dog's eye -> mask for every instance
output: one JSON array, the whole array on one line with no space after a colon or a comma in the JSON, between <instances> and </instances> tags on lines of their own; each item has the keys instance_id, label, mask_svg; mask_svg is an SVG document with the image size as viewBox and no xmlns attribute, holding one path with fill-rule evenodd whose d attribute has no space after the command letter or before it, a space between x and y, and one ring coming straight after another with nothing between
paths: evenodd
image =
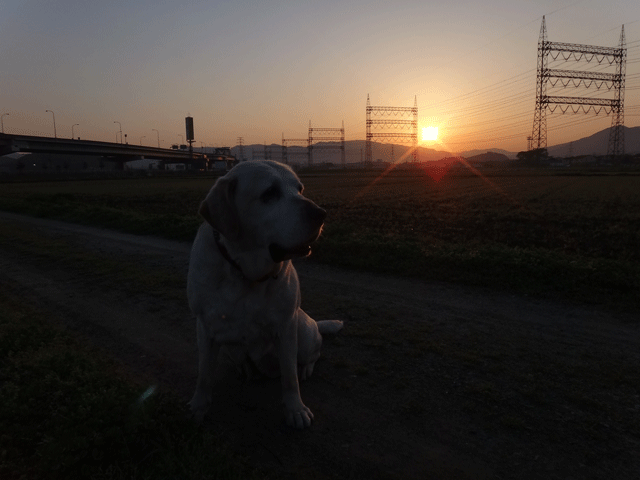
<instances>
[{"instance_id":1,"label":"dog's eye","mask_svg":"<svg viewBox=\"0 0 640 480\"><path fill-rule=\"evenodd\" d=\"M273 186L263 192L260 198L263 203L269 203L273 201L277 201L280 197L281 193L280 189L276 186Z\"/></svg>"}]
</instances>

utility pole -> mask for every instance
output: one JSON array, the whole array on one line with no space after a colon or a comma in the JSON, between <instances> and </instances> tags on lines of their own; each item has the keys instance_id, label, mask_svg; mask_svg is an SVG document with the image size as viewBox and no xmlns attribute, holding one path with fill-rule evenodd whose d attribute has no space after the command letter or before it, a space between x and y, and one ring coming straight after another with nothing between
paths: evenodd
<instances>
[{"instance_id":1,"label":"utility pole","mask_svg":"<svg viewBox=\"0 0 640 480\"><path fill-rule=\"evenodd\" d=\"M52 113L53 117L54 134L54 138L57 138L56 127L55 119L55 115L53 111L51 110L46 110L46 112L48 112Z\"/></svg>"},{"instance_id":2,"label":"utility pole","mask_svg":"<svg viewBox=\"0 0 640 480\"><path fill-rule=\"evenodd\" d=\"M119 121L115 121L113 122L119 124L120 141L121 145L122 143L122 130L121 123Z\"/></svg>"}]
</instances>

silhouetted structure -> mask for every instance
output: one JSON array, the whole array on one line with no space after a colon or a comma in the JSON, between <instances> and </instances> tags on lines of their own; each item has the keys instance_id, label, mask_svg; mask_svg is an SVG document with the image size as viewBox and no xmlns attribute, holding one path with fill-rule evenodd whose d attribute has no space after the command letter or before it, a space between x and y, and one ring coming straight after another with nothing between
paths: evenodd
<instances>
[{"instance_id":1,"label":"silhouetted structure","mask_svg":"<svg viewBox=\"0 0 640 480\"><path fill-rule=\"evenodd\" d=\"M345 139L344 120L341 128L325 128L311 127L311 120L309 123L308 150L308 166L312 166L313 162L313 150L318 148L323 149L333 149L337 148L341 150L341 163L344 168L346 166L345 149ZM322 142L330 142L324 145L319 144L313 145L313 141ZM340 142L338 146L331 144L334 142Z\"/></svg>"},{"instance_id":2,"label":"silhouetted structure","mask_svg":"<svg viewBox=\"0 0 640 480\"><path fill-rule=\"evenodd\" d=\"M603 111L608 115L612 114L612 123L609 140L608 151L609 157L616 157L624 155L624 91L627 53L623 25L618 47L604 47L554 42L547 41L545 17L543 16L538 45L536 100L532 137L528 146L529 150L539 150L547 147L547 132L546 113L547 109L553 113L558 107L563 114L568 111L598 114ZM570 87L587 89L594 87L598 90L604 87L609 91L614 90L614 98L554 96L547 95L547 84L555 88L558 84L566 88ZM554 61L561 57L566 62L595 61L599 64L606 62L615 69L614 73L574 70L548 69L549 57Z\"/></svg>"},{"instance_id":3,"label":"silhouetted structure","mask_svg":"<svg viewBox=\"0 0 640 480\"><path fill-rule=\"evenodd\" d=\"M193 153L193 149L192 145L194 141L194 133L193 118L189 116L188 115L185 119L186 133L186 138L189 145L189 153L191 154Z\"/></svg>"},{"instance_id":4,"label":"silhouetted structure","mask_svg":"<svg viewBox=\"0 0 640 480\"><path fill-rule=\"evenodd\" d=\"M245 160L244 153L244 139L243 137L239 137L237 138L238 150L238 160L241 162Z\"/></svg>"},{"instance_id":5,"label":"silhouetted structure","mask_svg":"<svg viewBox=\"0 0 640 480\"><path fill-rule=\"evenodd\" d=\"M252 151L252 159L255 160L271 160L272 157L271 153L271 145L267 146L265 141L261 150L254 147Z\"/></svg>"},{"instance_id":6,"label":"silhouetted structure","mask_svg":"<svg viewBox=\"0 0 640 480\"><path fill-rule=\"evenodd\" d=\"M366 116L366 144L365 163L369 165L373 162L371 142L375 139L381 140L381 143L389 143L412 144L412 161L417 162L418 131L417 120L418 116L417 97L414 98L414 107L406 107L371 106L369 95L367 95ZM373 132L374 129L386 130L383 132ZM403 130L409 130L409 132L403 132ZM379 117L375 119L372 117Z\"/></svg>"},{"instance_id":7,"label":"silhouetted structure","mask_svg":"<svg viewBox=\"0 0 640 480\"><path fill-rule=\"evenodd\" d=\"M307 165L310 165L310 147L309 149L310 142L309 138L299 139L285 139L283 132L282 137L282 163L289 164L289 159L291 155L298 155L296 156L304 155L307 160ZM288 147L292 147L293 146L297 146L301 148L295 150L289 151Z\"/></svg>"}]
</instances>

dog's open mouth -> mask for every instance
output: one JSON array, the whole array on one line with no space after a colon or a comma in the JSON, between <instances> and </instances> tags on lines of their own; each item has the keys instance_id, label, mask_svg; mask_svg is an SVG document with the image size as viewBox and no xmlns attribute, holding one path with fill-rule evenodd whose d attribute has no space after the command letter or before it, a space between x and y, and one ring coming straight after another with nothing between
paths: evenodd
<instances>
[{"instance_id":1,"label":"dog's open mouth","mask_svg":"<svg viewBox=\"0 0 640 480\"><path fill-rule=\"evenodd\" d=\"M270 253L272 258L274 262L278 263L287 260L306 256L311 253L311 246L305 244L294 248L286 249L276 244L271 244L269 248Z\"/></svg>"},{"instance_id":2,"label":"dog's open mouth","mask_svg":"<svg viewBox=\"0 0 640 480\"><path fill-rule=\"evenodd\" d=\"M319 237L321 229L317 232L306 241L299 245L292 248L286 248L274 243L269 246L269 251L273 261L277 263L295 258L307 257L311 252L311 244Z\"/></svg>"}]
</instances>

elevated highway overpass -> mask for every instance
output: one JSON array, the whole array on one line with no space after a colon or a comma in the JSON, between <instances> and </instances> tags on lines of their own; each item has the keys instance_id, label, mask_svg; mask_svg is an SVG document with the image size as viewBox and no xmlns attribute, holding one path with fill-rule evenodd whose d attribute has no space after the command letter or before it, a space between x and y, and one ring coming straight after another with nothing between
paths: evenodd
<instances>
[{"instance_id":1,"label":"elevated highway overpass","mask_svg":"<svg viewBox=\"0 0 640 480\"><path fill-rule=\"evenodd\" d=\"M199 163L206 159L203 154L181 150L177 150L144 146L84 140L6 134L2 133L0 137L0 156L18 152L100 156L105 157L122 165L126 162L142 158L156 159L171 163Z\"/></svg>"}]
</instances>

